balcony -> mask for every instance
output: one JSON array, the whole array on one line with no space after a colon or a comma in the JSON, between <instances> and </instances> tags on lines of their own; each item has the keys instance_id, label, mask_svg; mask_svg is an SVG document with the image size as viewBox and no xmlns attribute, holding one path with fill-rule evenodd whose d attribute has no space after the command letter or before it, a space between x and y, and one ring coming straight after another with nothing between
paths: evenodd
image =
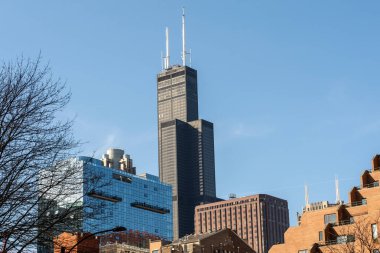
<instances>
[{"instance_id":1,"label":"balcony","mask_svg":"<svg viewBox=\"0 0 380 253\"><path fill-rule=\"evenodd\" d=\"M121 202L122 200L123 199L117 196L112 196L100 191L99 192L95 191L92 191L87 194L88 196L112 202Z\"/></svg>"},{"instance_id":2,"label":"balcony","mask_svg":"<svg viewBox=\"0 0 380 253\"><path fill-rule=\"evenodd\" d=\"M365 183L362 187L360 186L356 186L357 190L359 190L369 188L378 187L379 185L379 181L374 181L374 182L366 184Z\"/></svg>"},{"instance_id":3,"label":"balcony","mask_svg":"<svg viewBox=\"0 0 380 253\"><path fill-rule=\"evenodd\" d=\"M346 204L347 207L353 207L358 206L365 205L367 204L367 200L365 199L360 200L362 201L357 201L349 203Z\"/></svg>"},{"instance_id":4,"label":"balcony","mask_svg":"<svg viewBox=\"0 0 380 253\"><path fill-rule=\"evenodd\" d=\"M168 209L157 206L151 205L144 202L136 202L138 201L131 203L130 205L133 207L142 209L157 213L163 214L170 213L170 210Z\"/></svg>"},{"instance_id":5,"label":"balcony","mask_svg":"<svg viewBox=\"0 0 380 253\"><path fill-rule=\"evenodd\" d=\"M326 241L319 246L327 246L332 245L343 244L350 243L355 241L355 236L353 235L340 235L342 236L338 236L335 240L332 240Z\"/></svg>"},{"instance_id":6,"label":"balcony","mask_svg":"<svg viewBox=\"0 0 380 253\"><path fill-rule=\"evenodd\" d=\"M348 219L350 220L344 220L334 223L330 224L334 227L337 226L342 226L352 224L354 224L354 220L352 219Z\"/></svg>"},{"instance_id":7,"label":"balcony","mask_svg":"<svg viewBox=\"0 0 380 253\"><path fill-rule=\"evenodd\" d=\"M364 185L363 188L369 188L378 187L379 185L379 181L375 181L375 182L367 184Z\"/></svg>"}]
</instances>

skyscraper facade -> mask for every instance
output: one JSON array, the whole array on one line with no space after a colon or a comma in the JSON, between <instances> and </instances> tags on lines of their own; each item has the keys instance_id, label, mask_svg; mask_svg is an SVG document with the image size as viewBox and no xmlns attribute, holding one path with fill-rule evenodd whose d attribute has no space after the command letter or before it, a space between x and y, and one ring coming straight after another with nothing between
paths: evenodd
<instances>
[{"instance_id":1,"label":"skyscraper facade","mask_svg":"<svg viewBox=\"0 0 380 253\"><path fill-rule=\"evenodd\" d=\"M172 240L173 219L172 214L172 187L168 184L160 182L159 177L145 173L140 175L135 174L136 169L133 165L131 158L120 149L109 149L101 160L90 157L82 156L70 160L75 166L75 179L79 182L73 185L76 194L59 199L59 202L55 199L45 201L57 202L46 207L42 201L39 205L39 215L47 219L54 219L56 214L70 211L70 215L61 223L57 223L54 233L63 232L88 232L93 233L113 228L118 226L148 234L167 240ZM51 252L52 245L40 241L38 248L39 253ZM54 198L56 189L52 189L52 198ZM45 236L49 238L53 235L49 234Z\"/></svg>"},{"instance_id":2,"label":"skyscraper facade","mask_svg":"<svg viewBox=\"0 0 380 253\"><path fill-rule=\"evenodd\" d=\"M172 185L173 197L173 236L175 239L194 232L194 209L196 205L215 201L216 197L213 123L198 118L197 70L186 66L170 66L157 75L158 123L159 155L159 171L160 179L164 182Z\"/></svg>"},{"instance_id":3,"label":"skyscraper facade","mask_svg":"<svg viewBox=\"0 0 380 253\"><path fill-rule=\"evenodd\" d=\"M157 176L151 175L146 173L139 175L129 173L127 169L116 168L113 166L106 167L105 160L101 161L97 159L86 157L79 157L78 161L83 164L83 178L91 178L95 175L98 179L97 185L99 185L83 196L83 205L87 214L83 219L82 226L82 230L86 232L92 232L100 231L119 226L138 231L148 233L167 240L172 240L172 221L171 198L171 186L161 182ZM91 189L91 180L85 179L83 189ZM121 158L120 162L121 166L124 162ZM96 210L91 206L100 207ZM92 211L94 218L90 215Z\"/></svg>"}]
</instances>

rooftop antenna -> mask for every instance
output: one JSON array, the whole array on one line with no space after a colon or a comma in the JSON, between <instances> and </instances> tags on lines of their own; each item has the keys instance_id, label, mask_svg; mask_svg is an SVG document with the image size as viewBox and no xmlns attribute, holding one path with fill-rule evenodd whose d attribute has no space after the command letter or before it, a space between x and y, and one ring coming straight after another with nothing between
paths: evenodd
<instances>
[{"instance_id":1,"label":"rooftop antenna","mask_svg":"<svg viewBox=\"0 0 380 253\"><path fill-rule=\"evenodd\" d=\"M167 69L169 68L170 64L169 48L169 29L170 28L166 27L166 54L164 68Z\"/></svg>"},{"instance_id":2,"label":"rooftop antenna","mask_svg":"<svg viewBox=\"0 0 380 253\"><path fill-rule=\"evenodd\" d=\"M186 64L186 53L187 55L186 51L185 38L185 10L183 6L182 11L183 11L182 18L182 65L185 66Z\"/></svg>"},{"instance_id":3,"label":"rooftop antenna","mask_svg":"<svg viewBox=\"0 0 380 253\"><path fill-rule=\"evenodd\" d=\"M309 198L308 187L305 183L305 206L307 207L309 204Z\"/></svg>"},{"instance_id":4,"label":"rooftop antenna","mask_svg":"<svg viewBox=\"0 0 380 253\"><path fill-rule=\"evenodd\" d=\"M163 55L163 53L161 50L161 70L164 70L165 58Z\"/></svg>"},{"instance_id":5,"label":"rooftop antenna","mask_svg":"<svg viewBox=\"0 0 380 253\"><path fill-rule=\"evenodd\" d=\"M337 176L335 176L335 182L336 198L336 203L338 204L342 203L341 202L339 190L339 181Z\"/></svg>"}]
</instances>

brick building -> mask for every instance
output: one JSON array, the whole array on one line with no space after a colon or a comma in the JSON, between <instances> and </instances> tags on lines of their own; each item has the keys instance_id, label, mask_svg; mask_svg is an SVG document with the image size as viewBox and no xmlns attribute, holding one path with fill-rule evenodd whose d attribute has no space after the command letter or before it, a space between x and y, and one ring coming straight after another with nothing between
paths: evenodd
<instances>
[{"instance_id":1,"label":"brick building","mask_svg":"<svg viewBox=\"0 0 380 253\"><path fill-rule=\"evenodd\" d=\"M380 175L380 155L377 155L373 158L371 170L365 170L360 177L360 186L353 187L349 194L349 203L345 204L341 202L334 204L325 203L316 208L305 209L299 219L299 225L296 227L290 227L285 234L285 243L281 244L275 245L270 249L269 253L322 253L343 252L378 253L380 247L378 235L378 229L380 218L380 189L379 185Z\"/></svg>"},{"instance_id":2,"label":"brick building","mask_svg":"<svg viewBox=\"0 0 380 253\"><path fill-rule=\"evenodd\" d=\"M151 240L157 240L161 239L158 236L144 232L130 230L128 231L115 233L111 233L99 236L99 253L148 253L149 251L149 245Z\"/></svg>"},{"instance_id":3,"label":"brick building","mask_svg":"<svg viewBox=\"0 0 380 253\"><path fill-rule=\"evenodd\" d=\"M176 240L169 244L166 244L161 241L152 241L150 244L150 253L256 253L253 249L233 231L229 229L225 229L217 231L201 234L196 234L188 235Z\"/></svg>"},{"instance_id":4,"label":"brick building","mask_svg":"<svg viewBox=\"0 0 380 253\"><path fill-rule=\"evenodd\" d=\"M70 251L70 249L72 253L95 253L99 252L99 241L96 237L89 233L71 233L65 232L54 238L54 253L66 253ZM78 243L77 247L75 245Z\"/></svg>"},{"instance_id":5,"label":"brick building","mask_svg":"<svg viewBox=\"0 0 380 253\"><path fill-rule=\"evenodd\" d=\"M283 242L283 234L289 226L289 214L287 201L279 198L264 194L255 195L239 198L233 198L229 200L221 201L197 206L195 210L195 233L198 234L216 231L227 228L234 230L241 239L245 240L257 253L266 253L273 244Z\"/></svg>"}]
</instances>

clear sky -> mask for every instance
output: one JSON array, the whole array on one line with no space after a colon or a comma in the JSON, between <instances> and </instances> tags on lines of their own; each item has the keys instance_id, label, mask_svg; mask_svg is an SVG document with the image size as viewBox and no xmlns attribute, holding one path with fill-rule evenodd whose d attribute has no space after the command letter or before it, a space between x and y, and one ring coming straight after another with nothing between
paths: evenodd
<instances>
[{"instance_id":1,"label":"clear sky","mask_svg":"<svg viewBox=\"0 0 380 253\"><path fill-rule=\"evenodd\" d=\"M364 169L369 167L373 155L380 152L380 71L380 1L334 1L328 0L310 1L250 0L228 1L185 1L175 0L130 1L122 0L104 1L84 0L58 1L0 0L0 59L7 61L20 56L35 58L41 50L44 63L49 62L55 76L64 79L74 95L64 114L65 117L75 117L74 135L84 142L82 154L100 157L109 146L124 148L133 158L138 171L158 174L156 95L156 75L161 69L160 55L165 46L165 26L170 27L170 36L172 63L180 63L181 6L185 6L187 15L187 46L192 49L192 64L198 71L198 82L200 117L215 123L215 140L217 192L219 197L226 198L230 192L241 196L259 193L266 193L289 200L291 223L295 224L295 215L304 204L304 183L309 185L310 201L335 200L334 177L340 178L342 198L346 200L351 187L359 184L359 176Z\"/></svg>"}]
</instances>

